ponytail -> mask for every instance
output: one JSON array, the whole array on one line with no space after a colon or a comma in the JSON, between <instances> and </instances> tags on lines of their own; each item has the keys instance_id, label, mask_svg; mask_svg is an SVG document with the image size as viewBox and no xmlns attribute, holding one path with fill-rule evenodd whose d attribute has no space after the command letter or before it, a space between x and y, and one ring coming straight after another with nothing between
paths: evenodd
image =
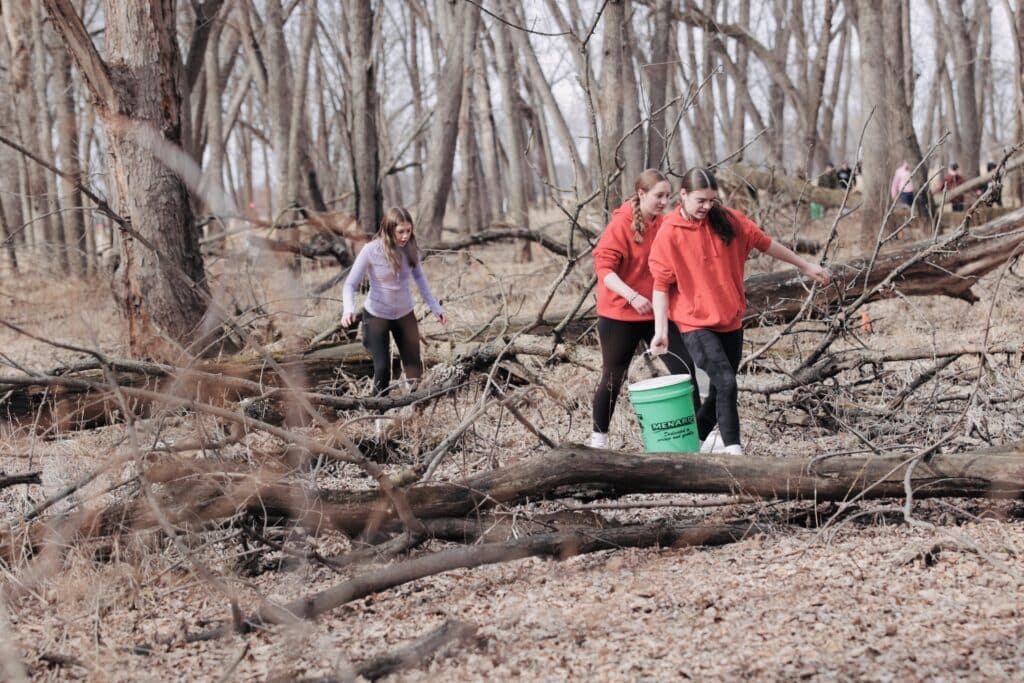
<instances>
[{"instance_id":1,"label":"ponytail","mask_svg":"<svg viewBox=\"0 0 1024 683\"><path fill-rule=\"evenodd\" d=\"M725 245L729 245L737 233L729 214L717 200L708 212L707 219L711 230L722 240ZM706 189L718 191L717 181L712 170L700 167L693 167L683 177L681 188L688 193L693 190Z\"/></svg>"}]
</instances>

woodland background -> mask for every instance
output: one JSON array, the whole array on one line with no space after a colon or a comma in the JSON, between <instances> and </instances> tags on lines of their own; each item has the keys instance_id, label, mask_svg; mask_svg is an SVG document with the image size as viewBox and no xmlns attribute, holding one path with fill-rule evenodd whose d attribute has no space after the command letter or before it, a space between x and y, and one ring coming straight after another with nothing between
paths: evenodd
<instances>
[{"instance_id":1,"label":"woodland background","mask_svg":"<svg viewBox=\"0 0 1024 683\"><path fill-rule=\"evenodd\" d=\"M3 0L0 51L0 576L0 662L5 678L343 680L399 674L414 679L699 677L704 678L1018 678L1024 665L1024 577L1019 570L1024 462L1020 324L1024 121L1024 5L1019 1L486 0ZM612 451L586 450L591 393L598 374L590 250L641 169L658 166L674 180L697 163L717 169L725 202L748 213L773 236L831 267L836 283L821 290L761 257L750 260L741 406L747 456L643 455L635 419L623 398L612 423ZM341 279L388 205L411 207L428 277L453 318L444 328L423 313L425 383L372 398L359 338L338 326ZM912 208L894 206L888 191L893 170L906 159L920 191ZM827 161L863 167L850 192L818 185ZM969 182L951 193L940 188L945 167L956 160ZM955 192L966 197L966 211L949 210ZM633 378L659 371L638 359Z\"/></svg>"}]
</instances>

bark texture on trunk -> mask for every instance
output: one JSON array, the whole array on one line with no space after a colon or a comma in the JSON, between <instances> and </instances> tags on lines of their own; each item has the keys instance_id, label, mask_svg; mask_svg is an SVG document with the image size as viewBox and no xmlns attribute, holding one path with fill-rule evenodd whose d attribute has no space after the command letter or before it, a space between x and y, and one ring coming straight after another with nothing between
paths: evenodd
<instances>
[{"instance_id":1,"label":"bark texture on trunk","mask_svg":"<svg viewBox=\"0 0 1024 683\"><path fill-rule=\"evenodd\" d=\"M182 150L182 67L176 37L175 2L123 3L116 0L105 0L107 60L101 58L69 0L44 0L48 13L86 80L106 132L111 158L111 185L116 199L115 210L130 221L134 232L149 244L145 245L131 235L123 234L115 287L119 306L127 321L128 342L133 355L140 357L178 356L181 347L196 341L205 312L208 291L189 191L172 167Z\"/></svg>"},{"instance_id":2,"label":"bark texture on trunk","mask_svg":"<svg viewBox=\"0 0 1024 683\"><path fill-rule=\"evenodd\" d=\"M383 195L379 181L380 167L377 126L377 96L375 78L375 66L372 53L374 20L373 8L368 0L353 0L348 3L351 61L349 96L352 108L352 165L354 177L355 201L355 213L360 226L365 234L373 236L376 232L382 215Z\"/></svg>"}]
</instances>

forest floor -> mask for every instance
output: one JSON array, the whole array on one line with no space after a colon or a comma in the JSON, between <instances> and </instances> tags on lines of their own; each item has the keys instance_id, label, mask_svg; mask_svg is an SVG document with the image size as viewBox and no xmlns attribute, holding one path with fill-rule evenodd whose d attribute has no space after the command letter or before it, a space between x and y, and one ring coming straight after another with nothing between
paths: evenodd
<instances>
[{"instance_id":1,"label":"forest floor","mask_svg":"<svg viewBox=\"0 0 1024 683\"><path fill-rule=\"evenodd\" d=\"M770 531L718 548L617 549L555 561L530 559L443 573L354 601L311 622L187 645L181 638L141 656L130 648L192 633L230 616L228 598L195 568L201 562L235 593L244 614L256 610L262 598L285 602L378 568L370 563L335 571L311 560L278 571L269 554L243 570L248 549L230 529L182 539L185 545L128 538L96 560L93 546L71 548L59 561L50 555L2 571L5 600L0 602L0 677L13 681L21 674L40 680L345 680L353 663L394 649L453 618L477 624L476 638L444 650L422 666L396 675L398 680L661 680L665 679L1020 680L1024 674L1024 507L1019 500L916 500L909 524L901 500L864 501L838 515L835 504L762 502L738 503L721 496L673 495L627 496L638 507L592 510L609 520L624 522L664 519L697 523L749 519ZM1024 438L1021 410L1016 404L980 401L924 414L910 406L881 421L826 425L809 421L782 396L771 400L742 393L740 410L747 453L766 458L864 452L866 438L883 451L913 452L942 430L957 428L945 451L974 449ZM532 263L513 263L512 244L476 248L472 260L458 254L431 256L424 268L453 319L447 328L425 319L426 353L439 355L464 332L486 322L502 303L511 316L534 314L564 261L535 247ZM867 306L873 330L845 343L879 350L1019 341L1024 280L1002 269L978 283L978 304L938 297L887 300ZM5 429L0 440L0 470L10 474L41 469L44 485L0 491L0 516L13 521L44 499L99 468L117 463L64 504L94 507L125 492L103 493L134 473L123 424L83 432L41 435ZM125 356L110 295L104 284L27 275L0 290L0 316L43 337ZM223 259L212 268L227 292L263 301L284 346L299 345L340 310L340 287L318 300L304 298L307 286L329 279L334 269L307 271L300 282L271 265ZM436 475L449 481L544 453L545 447L508 414L494 410L481 417ZM522 412L556 441L583 443L590 432L590 399L597 373L564 363L540 369L558 399L545 394ZM406 421L392 443L392 472L450 432L480 395L471 388ZM1019 392L1024 376L1019 356L980 367L976 357L959 359L945 381L980 387L987 396ZM0 328L1 355L24 368L43 370L78 359L76 354ZM171 414L138 423L141 436L174 441L210 425L189 415ZM848 392L850 402L882 401L927 365L909 364L863 380L875 393ZM624 396L613 419L611 448L642 451L637 423ZM349 468L330 467L296 477L323 487L365 489L371 484ZM331 557L352 547L348 539L330 531L311 538L294 528L287 541ZM248 463L276 446L268 436L254 435L209 457ZM820 332L809 325L778 343L769 356L779 362L806 352ZM592 274L588 264L570 275L551 308L565 311ZM519 520L566 508L566 503L544 502L498 511ZM840 224L840 259L854 253L853 225ZM775 336L776 328L749 330L747 352ZM823 239L831 223L823 219L801 229L801 236ZM800 222L781 217L775 235L791 236ZM352 424L352 435L372 437L372 420ZM416 556L448 546L435 540L413 552ZM750 262L748 274L771 266L763 256ZM934 396L949 389L937 380L923 390Z\"/></svg>"}]
</instances>

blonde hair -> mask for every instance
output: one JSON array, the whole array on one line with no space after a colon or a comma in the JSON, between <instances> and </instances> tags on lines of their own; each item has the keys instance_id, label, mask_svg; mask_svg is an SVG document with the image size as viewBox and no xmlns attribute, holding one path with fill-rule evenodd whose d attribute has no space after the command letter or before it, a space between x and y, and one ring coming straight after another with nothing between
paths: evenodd
<instances>
[{"instance_id":1,"label":"blonde hair","mask_svg":"<svg viewBox=\"0 0 1024 683\"><path fill-rule=\"evenodd\" d=\"M402 207L391 207L385 211L378 231L377 238L381 243L382 250L393 271L397 274L401 267L401 254L404 253L411 267L417 266L419 259L417 244L414 233L402 248L396 243L395 230L400 225L407 224L413 227L413 219L408 210Z\"/></svg>"},{"instance_id":2,"label":"blonde hair","mask_svg":"<svg viewBox=\"0 0 1024 683\"><path fill-rule=\"evenodd\" d=\"M667 177L656 169L645 169L637 178L634 185L634 193L629 201L633 212L632 225L634 232L633 240L637 243L642 243L644 239L645 227L644 220L640 206L639 191L648 192L661 182L668 182Z\"/></svg>"}]
</instances>

